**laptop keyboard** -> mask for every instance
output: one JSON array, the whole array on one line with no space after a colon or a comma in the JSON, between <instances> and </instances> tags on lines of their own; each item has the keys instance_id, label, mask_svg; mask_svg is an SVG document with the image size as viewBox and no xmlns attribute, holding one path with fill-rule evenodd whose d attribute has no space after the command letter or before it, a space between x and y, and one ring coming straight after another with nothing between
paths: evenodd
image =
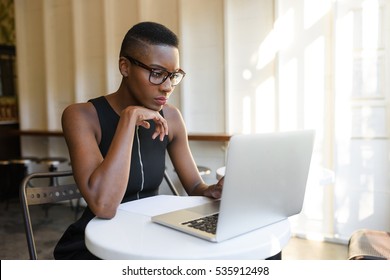
<instances>
[{"instance_id":1,"label":"laptop keyboard","mask_svg":"<svg viewBox=\"0 0 390 280\"><path fill-rule=\"evenodd\" d=\"M182 225L186 225L193 228L203 231L213 234L217 233L216 232L218 217L218 213L200 218L182 223Z\"/></svg>"}]
</instances>

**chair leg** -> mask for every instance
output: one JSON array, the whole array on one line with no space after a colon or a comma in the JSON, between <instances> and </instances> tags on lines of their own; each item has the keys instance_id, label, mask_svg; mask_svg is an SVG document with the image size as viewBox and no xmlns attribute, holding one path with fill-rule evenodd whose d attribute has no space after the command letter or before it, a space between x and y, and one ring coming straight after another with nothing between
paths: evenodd
<instances>
[{"instance_id":1,"label":"chair leg","mask_svg":"<svg viewBox=\"0 0 390 280\"><path fill-rule=\"evenodd\" d=\"M173 183L168 174L166 170L164 172L164 177L170 189L174 195L178 196L180 195Z\"/></svg>"},{"instance_id":2,"label":"chair leg","mask_svg":"<svg viewBox=\"0 0 390 280\"><path fill-rule=\"evenodd\" d=\"M80 211L80 202L81 198L78 198L77 201L74 211L75 211L75 220L77 220L79 211Z\"/></svg>"}]
</instances>

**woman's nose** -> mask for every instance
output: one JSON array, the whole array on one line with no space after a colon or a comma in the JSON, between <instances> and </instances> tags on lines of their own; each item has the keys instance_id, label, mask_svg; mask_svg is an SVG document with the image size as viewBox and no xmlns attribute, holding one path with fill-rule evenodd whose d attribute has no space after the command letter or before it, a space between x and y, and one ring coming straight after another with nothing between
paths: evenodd
<instances>
[{"instance_id":1,"label":"woman's nose","mask_svg":"<svg viewBox=\"0 0 390 280\"><path fill-rule=\"evenodd\" d=\"M170 77L169 77L161 84L161 88L165 91L168 92L173 90L175 86L172 85L172 82Z\"/></svg>"}]
</instances>

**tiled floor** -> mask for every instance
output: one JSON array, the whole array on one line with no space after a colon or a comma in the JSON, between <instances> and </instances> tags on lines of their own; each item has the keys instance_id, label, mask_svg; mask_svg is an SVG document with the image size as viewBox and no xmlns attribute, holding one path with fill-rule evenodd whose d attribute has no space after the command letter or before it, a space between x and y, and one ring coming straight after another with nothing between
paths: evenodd
<instances>
[{"instance_id":1,"label":"tiled floor","mask_svg":"<svg viewBox=\"0 0 390 280\"><path fill-rule=\"evenodd\" d=\"M45 211L39 206L33 206L30 214L33 221L34 235L36 241L38 258L42 259L53 259L52 255L52 251L57 241L58 241L66 227L73 221L75 217L74 212L70 209L69 204L59 204L49 208L47 217L45 217ZM29 259L25 232L22 217L22 213L17 199L10 202L8 209L6 209L6 205L4 202L0 203L0 211L1 215L0 220L1 227L0 228L0 259Z\"/></svg>"},{"instance_id":2,"label":"tiled floor","mask_svg":"<svg viewBox=\"0 0 390 280\"><path fill-rule=\"evenodd\" d=\"M45 213L40 206L35 207L31 213L32 219L34 220L35 236L38 251L37 254L40 259L53 259L52 254L53 248L65 229L74 219L74 213L70 208L68 203L51 207L48 212L48 217L45 217ZM16 259L21 260L29 258L21 212L18 200L14 200L10 202L8 209L5 209L7 205L3 202L0 203L0 259ZM347 247L344 245L317 241L313 241L297 238L292 238L282 252L284 260L343 260L347 259Z\"/></svg>"}]
</instances>

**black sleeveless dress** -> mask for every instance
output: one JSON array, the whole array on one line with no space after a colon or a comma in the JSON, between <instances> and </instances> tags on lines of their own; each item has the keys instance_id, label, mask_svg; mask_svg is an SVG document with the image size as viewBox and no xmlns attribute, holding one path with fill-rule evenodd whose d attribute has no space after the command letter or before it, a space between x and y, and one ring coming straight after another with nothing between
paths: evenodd
<instances>
[{"instance_id":1,"label":"black sleeveless dress","mask_svg":"<svg viewBox=\"0 0 390 280\"><path fill-rule=\"evenodd\" d=\"M159 138L153 140L152 135L154 132L154 122L150 122L151 126L149 130L142 127L138 127L134 137L132 154L130 175L127 189L121 203L152 196L157 195L159 186L162 183L165 166L165 154L168 143L168 137L164 137L164 141L160 141ZM85 246L84 237L85 228L89 221L95 217L91 210L87 207L84 211L80 219L68 227L55 248L54 255L54 259L97 259L97 257L90 253ZM101 141L99 145L100 151L103 157L105 157L109 148L119 120L119 116L112 108L104 96L89 100L95 107L98 114L101 130ZM109 187L115 188L115 185Z\"/></svg>"}]
</instances>

